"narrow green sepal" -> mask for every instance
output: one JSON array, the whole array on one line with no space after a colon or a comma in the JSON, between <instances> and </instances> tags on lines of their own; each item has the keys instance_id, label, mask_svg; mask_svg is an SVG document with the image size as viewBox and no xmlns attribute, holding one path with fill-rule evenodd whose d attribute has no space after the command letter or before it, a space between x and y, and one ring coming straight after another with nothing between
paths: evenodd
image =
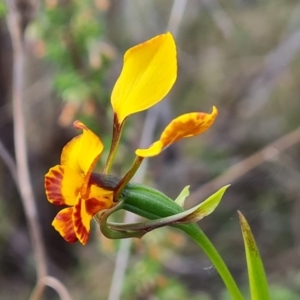
<instances>
[{"instance_id":1,"label":"narrow green sepal","mask_svg":"<svg viewBox=\"0 0 300 300\"><path fill-rule=\"evenodd\" d=\"M252 300L269 300L270 298L267 281L262 261L260 255L259 251L249 225L246 219L240 211L238 211L242 232L244 241L248 271L250 290Z\"/></svg>"},{"instance_id":2,"label":"narrow green sepal","mask_svg":"<svg viewBox=\"0 0 300 300\"><path fill-rule=\"evenodd\" d=\"M177 223L194 223L211 214L219 204L226 190L230 185L228 185L223 187L204 201L198 205L186 211L186 216L179 220Z\"/></svg>"},{"instance_id":3,"label":"narrow green sepal","mask_svg":"<svg viewBox=\"0 0 300 300\"><path fill-rule=\"evenodd\" d=\"M189 191L190 186L189 185L185 187L184 188L175 200L176 203L182 207L183 207L186 199L189 195L190 194Z\"/></svg>"}]
</instances>

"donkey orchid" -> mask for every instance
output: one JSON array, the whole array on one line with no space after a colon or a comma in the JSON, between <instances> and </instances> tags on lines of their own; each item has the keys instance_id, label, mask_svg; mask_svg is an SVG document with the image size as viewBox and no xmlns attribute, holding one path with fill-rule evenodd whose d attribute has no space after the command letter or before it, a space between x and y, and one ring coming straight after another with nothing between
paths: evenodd
<instances>
[{"instance_id":1,"label":"donkey orchid","mask_svg":"<svg viewBox=\"0 0 300 300\"><path fill-rule=\"evenodd\" d=\"M107 210L112 209L118 204L120 195L129 182L144 158L158 155L164 149L182 138L194 136L207 130L213 123L218 113L217 109L213 107L212 113L195 112L182 115L172 120L163 132L159 140L155 142L147 149L137 149L135 162L127 174L117 183L113 185L101 185L93 176L93 171L103 150L103 145L100 139L80 121L74 121L75 128L83 130L82 134L74 138L63 148L60 165L51 168L45 177L45 188L48 201L56 205L64 205L69 206L59 211L52 224L67 242L74 242L78 240L85 245L89 236L91 219L96 215L104 214ZM177 63L175 42L171 33L165 33L157 36L128 50L125 54L123 68L119 77L112 91L111 102L114 113L113 135L110 151L103 174L107 176L112 165L123 127L128 116L147 109L161 101L171 89L177 77Z\"/></svg>"}]
</instances>

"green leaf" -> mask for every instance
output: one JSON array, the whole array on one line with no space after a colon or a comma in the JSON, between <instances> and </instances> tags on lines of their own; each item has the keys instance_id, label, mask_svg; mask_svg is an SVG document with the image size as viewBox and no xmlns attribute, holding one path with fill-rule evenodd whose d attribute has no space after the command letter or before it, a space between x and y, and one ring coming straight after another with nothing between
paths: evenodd
<instances>
[{"instance_id":1,"label":"green leaf","mask_svg":"<svg viewBox=\"0 0 300 300\"><path fill-rule=\"evenodd\" d=\"M253 236L249 225L242 213L238 211L242 232L244 241L248 271L249 280L251 297L252 300L269 300L270 298L267 281L263 265L258 248L257 248L255 240Z\"/></svg>"},{"instance_id":2,"label":"green leaf","mask_svg":"<svg viewBox=\"0 0 300 300\"><path fill-rule=\"evenodd\" d=\"M190 186L189 185L185 187L178 196L175 200L176 203L182 207L183 207L186 199L189 195L190 194L189 191Z\"/></svg>"}]
</instances>

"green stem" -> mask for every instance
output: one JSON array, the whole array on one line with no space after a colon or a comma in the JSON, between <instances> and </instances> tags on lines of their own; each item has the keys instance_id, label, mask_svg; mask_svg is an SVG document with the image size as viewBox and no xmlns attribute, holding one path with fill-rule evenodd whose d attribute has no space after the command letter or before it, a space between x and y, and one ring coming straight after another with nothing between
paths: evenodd
<instances>
[{"instance_id":1,"label":"green stem","mask_svg":"<svg viewBox=\"0 0 300 300\"><path fill-rule=\"evenodd\" d=\"M113 126L113 130L112 141L110 151L107 160L105 168L103 172L104 174L108 174L109 173L113 163L117 150L118 146L120 141L121 135L125 121L125 119L120 125L117 118L117 116L115 113L114 117Z\"/></svg>"},{"instance_id":2,"label":"green stem","mask_svg":"<svg viewBox=\"0 0 300 300\"><path fill-rule=\"evenodd\" d=\"M136 157L131 168L130 169L126 174L120 181L116 187L114 191L115 195L114 194L114 199L118 199L119 196L123 189L124 189L135 174L138 169L143 161L144 158L142 157L136 156Z\"/></svg>"},{"instance_id":3,"label":"green stem","mask_svg":"<svg viewBox=\"0 0 300 300\"><path fill-rule=\"evenodd\" d=\"M232 276L223 260L218 252L214 246L202 230L197 226L199 225L195 224L183 224L173 226L179 228L186 233L200 246L212 263L218 272L227 288L227 289L231 296L235 300L243 300L243 297Z\"/></svg>"}]
</instances>

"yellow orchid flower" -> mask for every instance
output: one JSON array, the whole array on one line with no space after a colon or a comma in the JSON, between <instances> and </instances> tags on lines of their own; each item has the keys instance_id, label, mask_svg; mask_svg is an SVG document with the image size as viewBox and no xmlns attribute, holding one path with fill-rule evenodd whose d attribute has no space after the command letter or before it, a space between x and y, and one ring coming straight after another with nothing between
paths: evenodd
<instances>
[{"instance_id":1,"label":"yellow orchid flower","mask_svg":"<svg viewBox=\"0 0 300 300\"><path fill-rule=\"evenodd\" d=\"M142 162L144 158L158 155L164 149L182 138L193 136L202 133L212 125L218 113L217 109L213 106L213 112L209 114L198 112L185 114L171 121L162 134L159 140L152 144L148 149L136 149L136 159L132 167L121 180L108 187L103 182L99 182L99 176L92 174L94 168L103 150L103 145L99 138L81 122L75 120L74 127L84 130L82 134L72 139L63 149L61 157L61 164L51 168L45 177L45 187L48 201L56 205L64 205L69 206L59 211L52 224L67 242L74 242L79 240L82 244L86 244L90 230L90 220L98 213L110 209L115 209L120 194L126 186ZM125 53L123 68L113 90L111 100L114 113L113 135L111 147L102 178L107 178L118 145L125 120L130 115L147 109L159 102L169 91L176 80L177 72L176 45L170 32L155 37L130 49Z\"/></svg>"},{"instance_id":2,"label":"yellow orchid flower","mask_svg":"<svg viewBox=\"0 0 300 300\"><path fill-rule=\"evenodd\" d=\"M55 218L52 224L57 231L62 235L65 240L72 243L78 240L84 245L87 241L90 229L90 222L93 216L98 212L104 209L111 208L113 203L113 191L106 190L90 182L90 178L93 170L103 150L103 145L99 138L82 123L76 120L73 127L84 130L82 134L72 139L63 149L61 156L61 164L51 168L45 177L45 187L48 201L56 205L65 205L70 206L61 210Z\"/></svg>"}]
</instances>

